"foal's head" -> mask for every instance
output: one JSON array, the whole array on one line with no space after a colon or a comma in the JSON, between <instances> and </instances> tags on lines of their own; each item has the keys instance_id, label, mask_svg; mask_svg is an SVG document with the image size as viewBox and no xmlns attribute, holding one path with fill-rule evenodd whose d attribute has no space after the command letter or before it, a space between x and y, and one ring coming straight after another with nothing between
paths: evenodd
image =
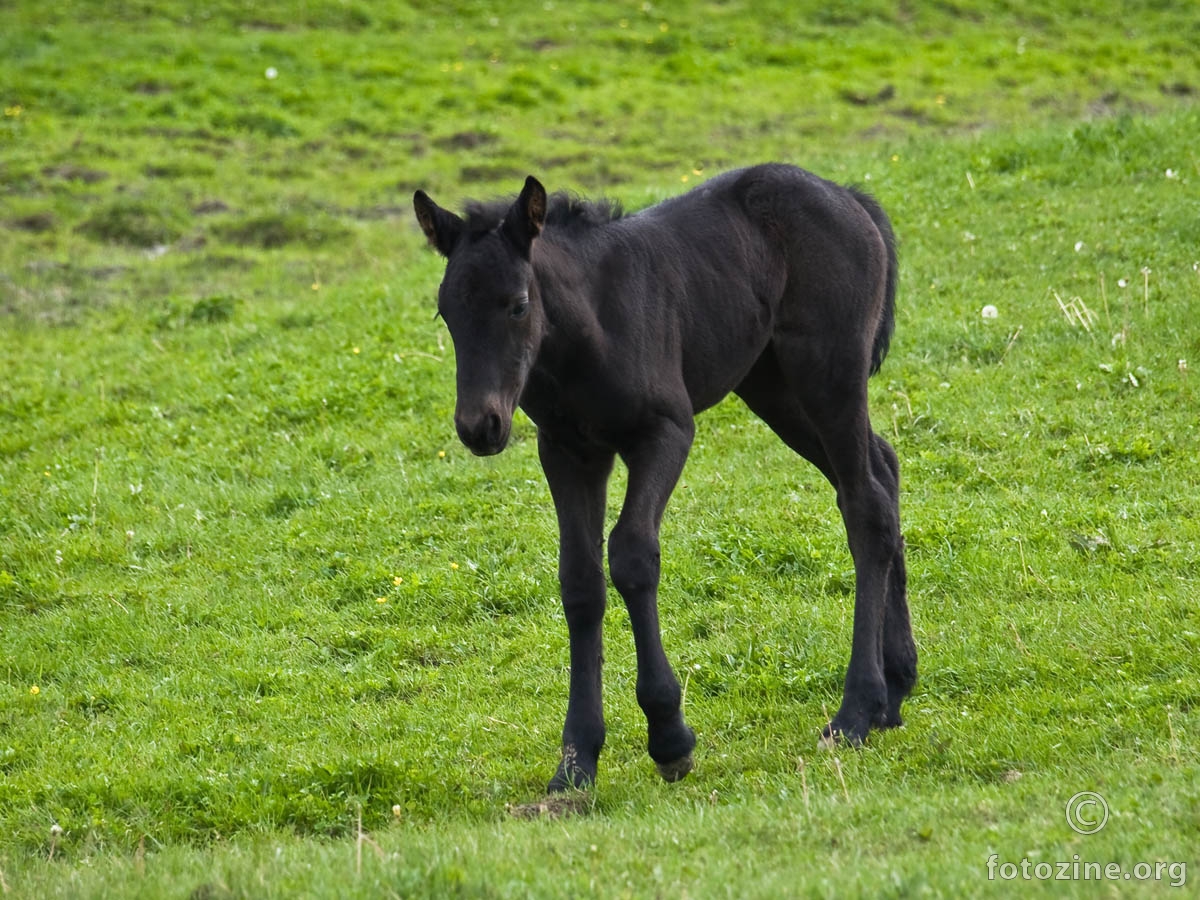
<instances>
[{"instance_id":1,"label":"foal's head","mask_svg":"<svg viewBox=\"0 0 1200 900\"><path fill-rule=\"evenodd\" d=\"M438 310L451 334L457 361L457 398L455 421L460 440L476 455L498 454L507 443L515 410L536 357L545 326L544 313L532 281L531 248L545 221L547 201L544 187L530 175L518 198L500 219L479 226L437 206L422 190L413 196L417 219L429 242L448 260L438 297Z\"/></svg>"}]
</instances>

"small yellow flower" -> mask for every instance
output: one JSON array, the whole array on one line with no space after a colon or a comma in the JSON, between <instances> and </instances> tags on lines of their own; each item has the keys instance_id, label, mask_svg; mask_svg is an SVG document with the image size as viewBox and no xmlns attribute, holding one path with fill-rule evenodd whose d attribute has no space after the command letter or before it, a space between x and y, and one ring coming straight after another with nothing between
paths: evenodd
<instances>
[{"instance_id":1,"label":"small yellow flower","mask_svg":"<svg viewBox=\"0 0 1200 900\"><path fill-rule=\"evenodd\" d=\"M352 350L353 354L358 355L361 351L359 347L356 346L352 348Z\"/></svg>"},{"instance_id":2,"label":"small yellow flower","mask_svg":"<svg viewBox=\"0 0 1200 900\"><path fill-rule=\"evenodd\" d=\"M5 108L4 113L5 117L14 118L19 117L23 112L23 108L19 103Z\"/></svg>"},{"instance_id":3,"label":"small yellow flower","mask_svg":"<svg viewBox=\"0 0 1200 900\"><path fill-rule=\"evenodd\" d=\"M311 286L312 290L315 291L319 291L321 286L319 282L314 282Z\"/></svg>"},{"instance_id":4,"label":"small yellow flower","mask_svg":"<svg viewBox=\"0 0 1200 900\"><path fill-rule=\"evenodd\" d=\"M946 98L944 95L938 94L934 102L939 106L944 106L946 102Z\"/></svg>"},{"instance_id":5,"label":"small yellow flower","mask_svg":"<svg viewBox=\"0 0 1200 900\"><path fill-rule=\"evenodd\" d=\"M396 575L393 579L393 584L396 586L400 586L403 582L403 577Z\"/></svg>"},{"instance_id":6,"label":"small yellow flower","mask_svg":"<svg viewBox=\"0 0 1200 900\"><path fill-rule=\"evenodd\" d=\"M893 154L891 157L891 161L894 162L898 162L900 158L898 154Z\"/></svg>"},{"instance_id":7,"label":"small yellow flower","mask_svg":"<svg viewBox=\"0 0 1200 900\"><path fill-rule=\"evenodd\" d=\"M687 174L685 174L681 176L681 182L685 183L689 181L690 176Z\"/></svg>"},{"instance_id":8,"label":"small yellow flower","mask_svg":"<svg viewBox=\"0 0 1200 900\"><path fill-rule=\"evenodd\" d=\"M449 567L453 570L458 570L460 565L456 562L451 562Z\"/></svg>"},{"instance_id":9,"label":"small yellow flower","mask_svg":"<svg viewBox=\"0 0 1200 900\"><path fill-rule=\"evenodd\" d=\"M38 685L34 685L30 687L30 695L36 696L40 693L40 689Z\"/></svg>"},{"instance_id":10,"label":"small yellow flower","mask_svg":"<svg viewBox=\"0 0 1200 900\"><path fill-rule=\"evenodd\" d=\"M438 458L443 460L446 456L446 452L443 450L439 450L438 453Z\"/></svg>"},{"instance_id":11,"label":"small yellow flower","mask_svg":"<svg viewBox=\"0 0 1200 900\"><path fill-rule=\"evenodd\" d=\"M375 602L378 604L383 604L387 602L387 597L381 596L376 598Z\"/></svg>"}]
</instances>

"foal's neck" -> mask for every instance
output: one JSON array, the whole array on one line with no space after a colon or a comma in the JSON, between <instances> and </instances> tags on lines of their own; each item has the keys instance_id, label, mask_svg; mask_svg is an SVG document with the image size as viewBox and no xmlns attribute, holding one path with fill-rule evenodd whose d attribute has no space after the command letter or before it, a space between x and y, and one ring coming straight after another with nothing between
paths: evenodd
<instances>
[{"instance_id":1,"label":"foal's neck","mask_svg":"<svg viewBox=\"0 0 1200 900\"><path fill-rule=\"evenodd\" d=\"M534 242L531 260L536 284L547 324L542 350L552 356L589 354L598 350L603 337L596 306L601 296L594 289L592 268L589 256L596 252L597 247L577 248L571 239L559 240L552 233Z\"/></svg>"}]
</instances>

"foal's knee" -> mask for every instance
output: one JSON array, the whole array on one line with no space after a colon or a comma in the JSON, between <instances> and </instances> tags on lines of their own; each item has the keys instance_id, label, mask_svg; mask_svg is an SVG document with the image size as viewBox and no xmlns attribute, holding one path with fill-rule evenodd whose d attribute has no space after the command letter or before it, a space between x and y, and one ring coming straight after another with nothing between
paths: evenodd
<instances>
[{"instance_id":1,"label":"foal's knee","mask_svg":"<svg viewBox=\"0 0 1200 900\"><path fill-rule=\"evenodd\" d=\"M657 587L660 571L660 555L659 542L655 537L617 528L609 538L609 573L614 586L623 597L627 599Z\"/></svg>"}]
</instances>

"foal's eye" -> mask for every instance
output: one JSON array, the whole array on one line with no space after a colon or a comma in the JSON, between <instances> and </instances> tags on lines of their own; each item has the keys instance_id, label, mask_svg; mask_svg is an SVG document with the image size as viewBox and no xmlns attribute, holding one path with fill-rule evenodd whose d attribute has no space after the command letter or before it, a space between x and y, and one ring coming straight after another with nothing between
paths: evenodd
<instances>
[{"instance_id":1,"label":"foal's eye","mask_svg":"<svg viewBox=\"0 0 1200 900\"><path fill-rule=\"evenodd\" d=\"M510 307L509 314L512 319L521 319L528 313L529 302L527 297L522 296L514 301Z\"/></svg>"}]
</instances>

